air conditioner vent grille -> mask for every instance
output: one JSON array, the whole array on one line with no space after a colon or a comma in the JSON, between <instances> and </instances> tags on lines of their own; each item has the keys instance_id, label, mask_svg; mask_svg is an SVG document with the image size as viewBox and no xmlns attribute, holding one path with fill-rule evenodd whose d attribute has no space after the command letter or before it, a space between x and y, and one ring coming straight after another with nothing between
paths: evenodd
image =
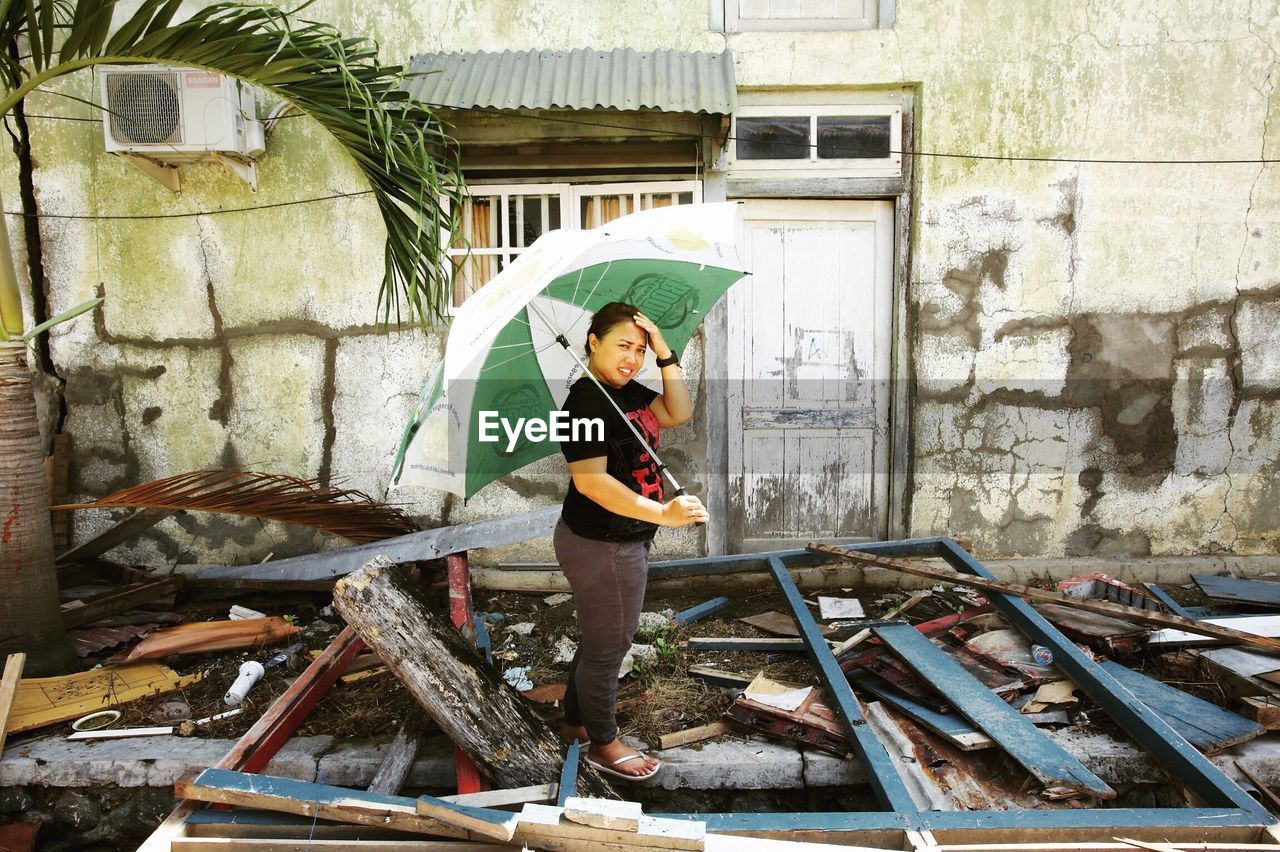
<instances>
[{"instance_id":1,"label":"air conditioner vent grille","mask_svg":"<svg viewBox=\"0 0 1280 852\"><path fill-rule=\"evenodd\" d=\"M183 125L181 119L181 79L177 72L149 72L145 73L117 73L109 75L106 81L112 140L122 144L181 144L183 140Z\"/></svg>"}]
</instances>

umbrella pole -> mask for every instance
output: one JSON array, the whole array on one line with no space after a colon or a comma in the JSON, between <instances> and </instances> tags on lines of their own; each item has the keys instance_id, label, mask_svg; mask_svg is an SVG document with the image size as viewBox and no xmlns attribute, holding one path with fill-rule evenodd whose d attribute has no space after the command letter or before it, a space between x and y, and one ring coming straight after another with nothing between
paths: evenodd
<instances>
[{"instance_id":1,"label":"umbrella pole","mask_svg":"<svg viewBox=\"0 0 1280 852\"><path fill-rule=\"evenodd\" d=\"M667 479L675 490L674 496L686 495L686 490L676 479L667 466L645 439L642 434L620 408L616 402L607 392L599 380L576 353L567 338L546 316L535 304L531 303L527 306L533 310L546 325L556 333L555 339L575 361L608 401L644 448L656 462L660 471Z\"/></svg>"}]
</instances>

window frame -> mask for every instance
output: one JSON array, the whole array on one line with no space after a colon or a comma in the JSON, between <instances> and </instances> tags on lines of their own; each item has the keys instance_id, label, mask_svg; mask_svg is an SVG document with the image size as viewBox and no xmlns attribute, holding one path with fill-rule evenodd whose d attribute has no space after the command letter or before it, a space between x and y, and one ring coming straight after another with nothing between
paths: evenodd
<instances>
[{"instance_id":1,"label":"window frame","mask_svg":"<svg viewBox=\"0 0 1280 852\"><path fill-rule=\"evenodd\" d=\"M863 14L856 16L845 16L828 18L770 17L761 16L745 17L741 14L741 0L712 0L712 29L727 33L793 31L852 31L877 29L892 25L892 12L886 14L886 0L862 0Z\"/></svg>"},{"instance_id":2,"label":"window frame","mask_svg":"<svg viewBox=\"0 0 1280 852\"><path fill-rule=\"evenodd\" d=\"M468 185L468 200L476 198L498 198L501 206L499 211L500 237L498 246L477 248L470 245L454 248L451 237L447 235L446 263L452 265L456 258L481 257L501 257L504 268L528 247L512 245L508 207L512 196L560 196L560 229L578 230L584 228L581 218L581 199L594 196L631 195L632 209L638 209L642 195L667 194L674 196L686 193L692 193L692 204L702 203L703 185L702 180L661 180L657 181L632 181L612 183L515 183L493 184L473 183ZM452 294L446 305L445 315L450 316L476 292L472 278L474 267L469 263L464 263L459 274L463 276L461 303L455 306ZM523 226L523 204L516 208L517 229ZM470 227L468 215L465 211L461 220L465 236Z\"/></svg>"},{"instance_id":3,"label":"window frame","mask_svg":"<svg viewBox=\"0 0 1280 852\"><path fill-rule=\"evenodd\" d=\"M774 172L785 171L806 174L814 171L839 172L852 176L900 176L902 172L903 111L901 104L881 103L829 104L757 104L741 105L732 118L726 157L727 170L739 173L763 171ZM818 158L817 118L833 117L887 116L890 120L889 156L882 158ZM809 156L805 158L777 159L741 159L737 155L738 122L739 118L809 118Z\"/></svg>"}]
</instances>

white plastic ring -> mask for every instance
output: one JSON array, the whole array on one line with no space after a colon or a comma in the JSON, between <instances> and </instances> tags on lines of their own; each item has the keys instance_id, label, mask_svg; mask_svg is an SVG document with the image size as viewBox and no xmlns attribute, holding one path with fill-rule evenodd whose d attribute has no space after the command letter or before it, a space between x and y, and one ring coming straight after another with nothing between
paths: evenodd
<instances>
[{"instance_id":1,"label":"white plastic ring","mask_svg":"<svg viewBox=\"0 0 1280 852\"><path fill-rule=\"evenodd\" d=\"M120 720L122 713L117 710L105 710L83 716L72 723L72 728L76 731L89 731L102 729Z\"/></svg>"}]
</instances>

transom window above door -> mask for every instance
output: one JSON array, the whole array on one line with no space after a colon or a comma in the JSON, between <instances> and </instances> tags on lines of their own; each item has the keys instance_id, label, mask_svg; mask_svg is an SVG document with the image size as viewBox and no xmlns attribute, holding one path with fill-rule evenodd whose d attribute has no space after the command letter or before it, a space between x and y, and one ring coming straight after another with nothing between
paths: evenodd
<instances>
[{"instance_id":1,"label":"transom window above door","mask_svg":"<svg viewBox=\"0 0 1280 852\"><path fill-rule=\"evenodd\" d=\"M538 184L472 185L462 218L462 232L453 241L448 254L458 273L455 279L453 305L457 306L496 275L546 231L561 228L575 229L598 227L623 215L659 207L697 203L702 201L700 181L657 181L608 184Z\"/></svg>"},{"instance_id":2,"label":"transom window above door","mask_svg":"<svg viewBox=\"0 0 1280 852\"><path fill-rule=\"evenodd\" d=\"M902 109L896 105L854 104L850 105L813 105L743 106L733 118L728 162L731 171L776 170L807 171L817 169L828 171L834 170L861 175L899 175L902 167Z\"/></svg>"}]
</instances>

